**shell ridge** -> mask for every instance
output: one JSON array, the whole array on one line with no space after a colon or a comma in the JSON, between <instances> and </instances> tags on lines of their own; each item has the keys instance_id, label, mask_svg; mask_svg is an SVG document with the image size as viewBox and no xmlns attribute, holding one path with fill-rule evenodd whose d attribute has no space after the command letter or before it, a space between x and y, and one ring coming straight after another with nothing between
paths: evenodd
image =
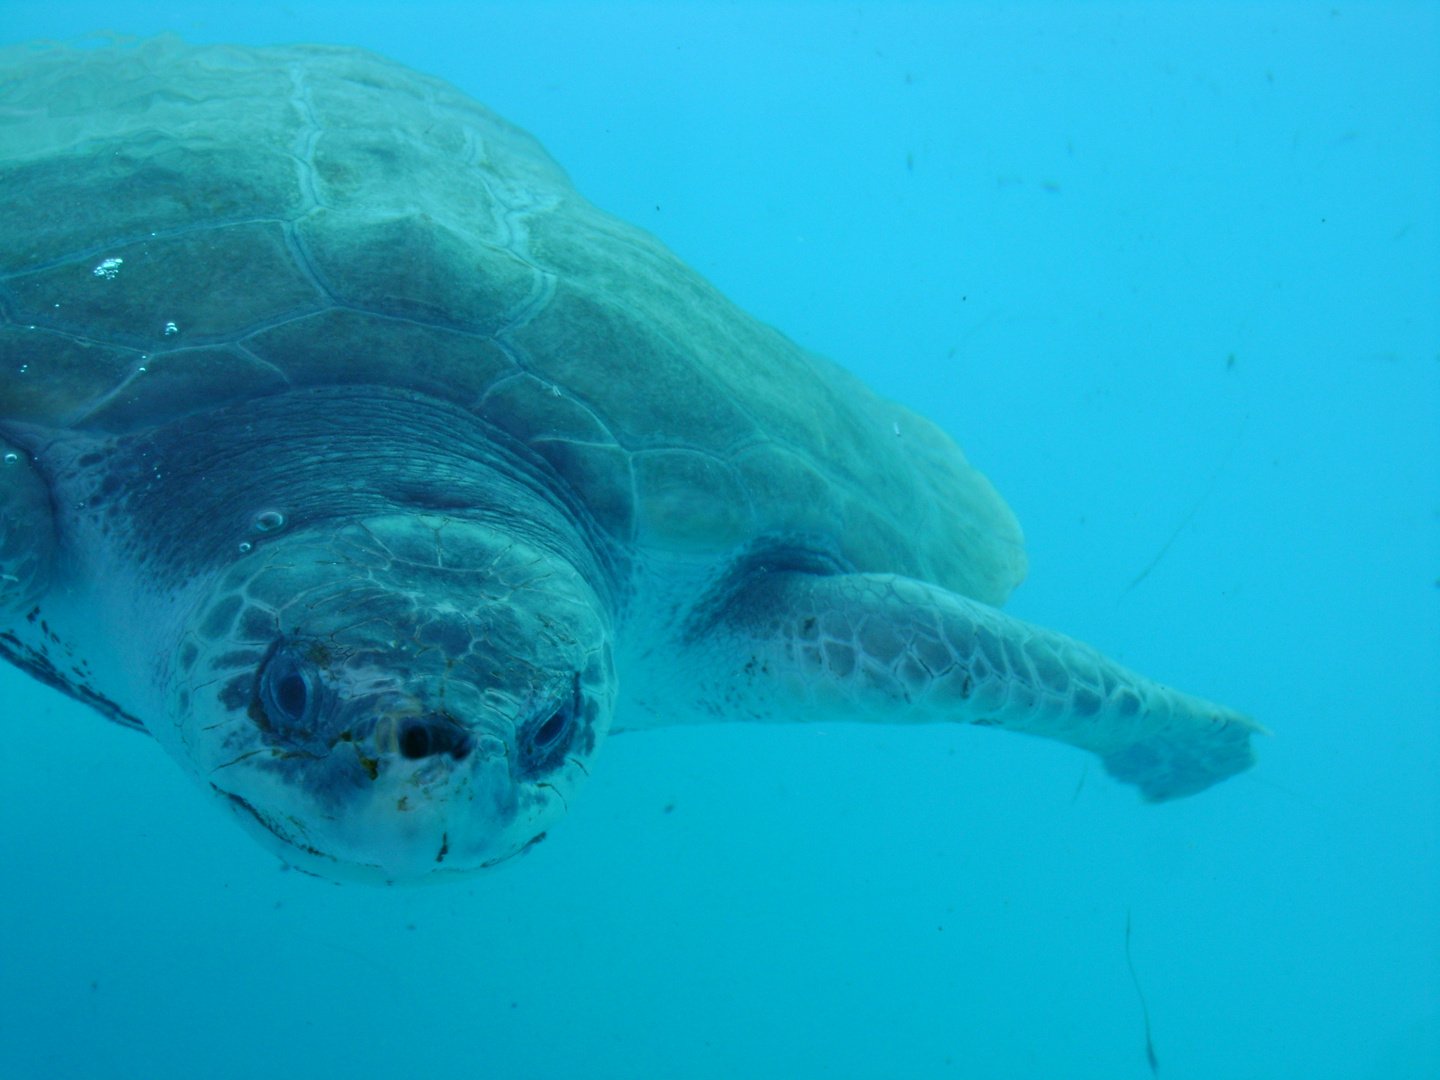
<instances>
[{"instance_id":1,"label":"shell ridge","mask_svg":"<svg viewBox=\"0 0 1440 1080\"><path fill-rule=\"evenodd\" d=\"M102 411L113 401L125 392L138 378L146 373L146 366L150 358L150 354L140 354L122 380L115 385L110 391L92 400L78 413L67 420L66 426L78 426Z\"/></svg>"},{"instance_id":2,"label":"shell ridge","mask_svg":"<svg viewBox=\"0 0 1440 1080\"><path fill-rule=\"evenodd\" d=\"M115 250L151 240L164 240L196 233L203 233L240 225L259 224L275 224L283 229L292 223L287 218L245 216L241 217L219 217L207 220L202 224L185 225L133 234L122 234L110 239L106 243L81 249L74 249L47 261L28 264L21 269L8 271L0 270L0 283L73 264L81 264Z\"/></svg>"},{"instance_id":3,"label":"shell ridge","mask_svg":"<svg viewBox=\"0 0 1440 1080\"><path fill-rule=\"evenodd\" d=\"M81 423L117 394L132 380L138 368L144 365L146 356L141 350L77 334L58 328L44 326L43 330L81 345L113 348L131 354L135 357L133 365L102 398L88 401L60 418L60 428L69 428Z\"/></svg>"},{"instance_id":4,"label":"shell ridge","mask_svg":"<svg viewBox=\"0 0 1440 1080\"><path fill-rule=\"evenodd\" d=\"M248 345L249 336L231 343L235 349L258 366L272 371L287 387L292 388L296 385L290 375L273 362L255 353ZM295 316L299 318L303 316Z\"/></svg>"},{"instance_id":5,"label":"shell ridge","mask_svg":"<svg viewBox=\"0 0 1440 1080\"><path fill-rule=\"evenodd\" d=\"M725 458L686 443L668 443L632 447L618 439L595 406L582 395L568 390L569 396L586 407L616 440L616 444L626 451L631 465L632 491L634 482L633 463L635 455L647 451L686 450L704 454L733 470L732 458L756 446L775 445L807 463L825 482L855 498L863 494L856 484L839 476L807 450L767 430L741 402L732 400L731 404L739 415L751 425L752 431L727 445ZM601 285L585 285L586 291L604 298L609 306L644 324L658 338L670 345L683 357L694 378L713 384L713 379L691 359L689 351L664 329L647 318L624 298ZM521 370L537 378L517 347L506 349ZM655 254L626 235L620 238L631 251L651 255ZM901 529L901 523L889 513L872 508L872 512L897 529ZM748 508L755 515L753 495L747 485L741 484ZM586 203L586 208L609 222L609 217ZM786 342L810 360L810 354L785 338ZM706 282L706 287L719 299L724 299ZM673 259L673 254L665 247L665 254Z\"/></svg>"},{"instance_id":6,"label":"shell ridge","mask_svg":"<svg viewBox=\"0 0 1440 1080\"><path fill-rule=\"evenodd\" d=\"M584 408L593 418L607 438L608 442L599 442L594 440L566 437L563 441L586 445L614 447L625 449L606 422L584 398L558 383L544 379L517 364L519 370L496 379L487 386L471 407L471 411L477 411L497 392L507 384L527 377L550 387L555 396L569 400Z\"/></svg>"},{"instance_id":7,"label":"shell ridge","mask_svg":"<svg viewBox=\"0 0 1440 1080\"><path fill-rule=\"evenodd\" d=\"M286 68L294 89L288 101L301 118L302 124L292 144L291 155L296 163L297 184L302 200L301 211L284 223L282 230L286 245L301 273L317 291L333 305L337 302L335 293L317 269L312 255L296 227L296 222L315 213L319 209L329 208L320 195L314 160L315 147L323 130L316 118L304 67L299 63L290 63ZM249 336L265 328L258 327L241 336Z\"/></svg>"}]
</instances>

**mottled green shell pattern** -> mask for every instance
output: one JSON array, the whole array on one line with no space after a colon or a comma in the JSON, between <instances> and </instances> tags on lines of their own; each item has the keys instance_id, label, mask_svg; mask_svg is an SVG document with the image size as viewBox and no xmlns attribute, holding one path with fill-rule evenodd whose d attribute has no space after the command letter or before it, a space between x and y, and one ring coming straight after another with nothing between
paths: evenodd
<instances>
[{"instance_id":1,"label":"mottled green shell pattern","mask_svg":"<svg viewBox=\"0 0 1440 1080\"><path fill-rule=\"evenodd\" d=\"M538 452L618 541L654 549L716 554L764 533L825 536L857 570L901 573L999 604L1025 574L1021 532L1006 505L943 432L740 311L651 236L588 205L535 140L449 86L357 49L194 47L166 38L93 50L21 48L0 54L0 170L5 239L0 262L0 417L54 427L118 433L291 388L343 383L406 388L468 408Z\"/></svg>"}]
</instances>

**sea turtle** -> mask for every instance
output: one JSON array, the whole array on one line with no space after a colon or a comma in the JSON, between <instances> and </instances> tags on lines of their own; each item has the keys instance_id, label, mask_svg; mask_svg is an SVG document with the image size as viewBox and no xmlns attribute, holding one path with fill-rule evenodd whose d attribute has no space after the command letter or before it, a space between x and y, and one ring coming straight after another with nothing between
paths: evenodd
<instances>
[{"instance_id":1,"label":"sea turtle","mask_svg":"<svg viewBox=\"0 0 1440 1080\"><path fill-rule=\"evenodd\" d=\"M1254 723L1239 713L1157 685L1075 641L997 611L1026 571L1021 532L1008 507L941 430L738 310L650 235L592 208L533 139L442 82L355 48L195 46L165 37L92 49L24 46L0 57L0 650L9 661L117 722L151 733L222 807L293 866L330 878L390 883L442 879L507 861L539 840L571 803L607 732L711 720L961 721L1050 736L1090 750L1152 801L1190 794L1249 766Z\"/></svg>"}]
</instances>

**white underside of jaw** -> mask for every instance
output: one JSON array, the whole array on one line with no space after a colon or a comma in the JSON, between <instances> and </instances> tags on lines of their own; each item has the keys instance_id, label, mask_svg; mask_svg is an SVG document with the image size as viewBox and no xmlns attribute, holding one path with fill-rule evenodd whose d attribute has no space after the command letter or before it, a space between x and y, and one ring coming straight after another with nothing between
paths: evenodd
<instances>
[{"instance_id":1,"label":"white underside of jaw","mask_svg":"<svg viewBox=\"0 0 1440 1080\"><path fill-rule=\"evenodd\" d=\"M329 879L375 883L406 882L478 871L513 858L564 814L567 802L559 789L545 782L516 784L509 776L508 762L496 740L488 747L477 746L468 760L430 780L434 762L391 762L367 787L351 789L350 797L327 809L259 763L268 746L198 778L252 835L286 862Z\"/></svg>"}]
</instances>

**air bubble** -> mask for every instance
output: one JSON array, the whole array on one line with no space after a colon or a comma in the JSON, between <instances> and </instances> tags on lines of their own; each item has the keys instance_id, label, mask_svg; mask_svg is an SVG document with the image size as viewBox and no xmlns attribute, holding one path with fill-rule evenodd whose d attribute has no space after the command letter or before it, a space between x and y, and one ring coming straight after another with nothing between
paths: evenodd
<instances>
[{"instance_id":1,"label":"air bubble","mask_svg":"<svg viewBox=\"0 0 1440 1080\"><path fill-rule=\"evenodd\" d=\"M177 333L178 333L178 325L173 321L168 321L165 323L164 332L167 337Z\"/></svg>"},{"instance_id":2,"label":"air bubble","mask_svg":"<svg viewBox=\"0 0 1440 1080\"><path fill-rule=\"evenodd\" d=\"M3 460L6 465L13 465L19 462L19 455L14 452L8 452L3 455Z\"/></svg>"},{"instance_id":3,"label":"air bubble","mask_svg":"<svg viewBox=\"0 0 1440 1080\"><path fill-rule=\"evenodd\" d=\"M243 541L238 544L238 549L241 554L245 554L251 551L253 546L249 541Z\"/></svg>"},{"instance_id":4,"label":"air bubble","mask_svg":"<svg viewBox=\"0 0 1440 1080\"><path fill-rule=\"evenodd\" d=\"M258 513L254 520L254 526L257 531L264 532L272 532L282 527L285 523L284 515L280 512L271 510Z\"/></svg>"},{"instance_id":5,"label":"air bubble","mask_svg":"<svg viewBox=\"0 0 1440 1080\"><path fill-rule=\"evenodd\" d=\"M112 281L117 275L123 263L123 259L111 257L104 260L93 269L94 275Z\"/></svg>"}]
</instances>

